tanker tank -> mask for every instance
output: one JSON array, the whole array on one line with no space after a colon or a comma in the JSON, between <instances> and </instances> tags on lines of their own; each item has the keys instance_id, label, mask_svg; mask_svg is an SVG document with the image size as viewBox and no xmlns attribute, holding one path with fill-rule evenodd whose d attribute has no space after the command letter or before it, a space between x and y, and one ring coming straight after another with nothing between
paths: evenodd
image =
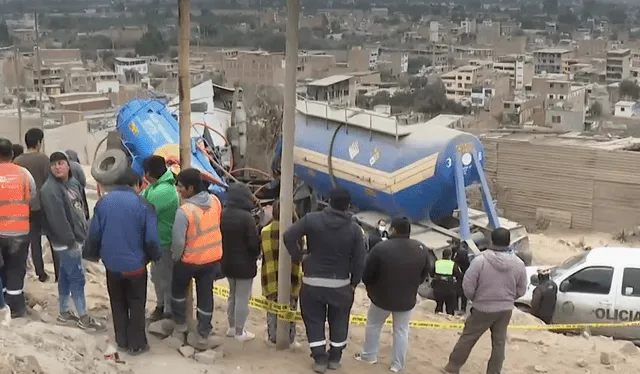
<instances>
[{"instance_id":1,"label":"tanker tank","mask_svg":"<svg viewBox=\"0 0 640 374\"><path fill-rule=\"evenodd\" d=\"M354 204L360 209L382 211L392 216L403 215L414 221L435 220L451 215L457 207L456 184L453 167L457 153L462 153L464 187L480 182L478 171L472 160L471 152L475 151L482 165L483 148L479 140L473 135L445 127L425 128L419 124L399 126L396 133L395 124L391 127L373 124L371 129L351 124L328 124L323 119L305 116L298 113L294 154L295 174L321 195L328 196L329 191L336 185L350 190ZM376 121L385 119L379 116Z\"/></svg>"},{"instance_id":2,"label":"tanker tank","mask_svg":"<svg viewBox=\"0 0 640 374\"><path fill-rule=\"evenodd\" d=\"M111 143L107 141L107 151L99 155L93 163L92 170L92 175L99 184L110 185L114 183L125 168L130 165L138 174L143 175L142 161L150 155L159 155L164 157L175 173L179 172L179 124L163 103L156 100L144 100L134 99L127 103L119 110L116 122L117 140ZM211 183L209 190L223 199L226 191L224 180L218 174L209 161L208 157L197 144L201 139L192 137L191 142L192 157L191 166L200 170L205 180L222 182L221 185Z\"/></svg>"},{"instance_id":3,"label":"tanker tank","mask_svg":"<svg viewBox=\"0 0 640 374\"><path fill-rule=\"evenodd\" d=\"M369 228L377 227L377 220L403 215L409 218L414 224L412 231L430 248L444 248L451 245L451 241L465 244L475 253L479 245L486 247L490 230L502 225L511 231L516 250L526 263L531 263L531 257L528 253L528 236L523 226L497 216L484 173L484 149L478 137L446 126L460 117L440 116L434 121L402 124L403 119L371 111L328 104L324 102L300 99L297 104L294 162L294 174L321 197L329 196L330 191L338 185L351 191L353 205L357 207L356 217ZM466 187L480 184L485 212L469 209L467 202ZM457 219L457 227L443 227L439 222L446 222L449 217Z\"/></svg>"}]
</instances>

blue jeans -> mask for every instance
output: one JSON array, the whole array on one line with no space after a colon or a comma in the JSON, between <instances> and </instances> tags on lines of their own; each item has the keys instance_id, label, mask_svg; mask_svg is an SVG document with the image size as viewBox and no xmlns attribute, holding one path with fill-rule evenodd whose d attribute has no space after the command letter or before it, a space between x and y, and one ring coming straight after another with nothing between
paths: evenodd
<instances>
[{"instance_id":1,"label":"blue jeans","mask_svg":"<svg viewBox=\"0 0 640 374\"><path fill-rule=\"evenodd\" d=\"M57 252L60 262L60 272L58 282L59 301L60 313L70 312L69 297L73 300L76 311L80 317L85 316L87 312L86 302L84 290L85 284L85 276L82 261L82 251L77 249L66 249Z\"/></svg>"},{"instance_id":2,"label":"blue jeans","mask_svg":"<svg viewBox=\"0 0 640 374\"><path fill-rule=\"evenodd\" d=\"M6 305L4 297L4 288L1 277L0 279L0 309L4 308Z\"/></svg>"}]
</instances>

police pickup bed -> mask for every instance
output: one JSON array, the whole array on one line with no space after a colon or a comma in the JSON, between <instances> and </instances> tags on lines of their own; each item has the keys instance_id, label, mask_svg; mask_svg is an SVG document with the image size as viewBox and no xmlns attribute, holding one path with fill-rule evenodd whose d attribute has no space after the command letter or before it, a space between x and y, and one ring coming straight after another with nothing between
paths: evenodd
<instances>
[{"instance_id":1,"label":"police pickup bed","mask_svg":"<svg viewBox=\"0 0 640 374\"><path fill-rule=\"evenodd\" d=\"M589 250L572 257L560 265L551 268L551 278L558 286L558 296L553 320L554 324L573 323L615 323L640 321L640 248L603 247ZM591 328L591 334L609 336L620 339L640 341L640 326L634 327L615 327ZM530 279L526 294L516 302L516 307L529 313L533 290L537 283L537 270L550 267L531 266L526 268Z\"/></svg>"}]
</instances>

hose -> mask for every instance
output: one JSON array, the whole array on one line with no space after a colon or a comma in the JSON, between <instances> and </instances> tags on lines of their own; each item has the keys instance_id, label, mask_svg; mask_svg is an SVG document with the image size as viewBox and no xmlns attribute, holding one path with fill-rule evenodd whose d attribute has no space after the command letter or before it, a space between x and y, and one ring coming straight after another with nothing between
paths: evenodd
<instances>
[{"instance_id":1,"label":"hose","mask_svg":"<svg viewBox=\"0 0 640 374\"><path fill-rule=\"evenodd\" d=\"M231 170L233 170L235 166L234 160L235 162L235 160L232 147L230 147L230 143L226 136L225 136L217 130L206 123L196 122L197 123L192 123L191 127L197 126L201 126L212 131L213 132L225 141L225 146L229 146L229 148L231 155L230 160L231 158L230 169ZM208 145L212 148L213 148L213 145Z\"/></svg>"},{"instance_id":2,"label":"hose","mask_svg":"<svg viewBox=\"0 0 640 374\"><path fill-rule=\"evenodd\" d=\"M328 171L331 184L334 189L337 187L337 182L336 182L333 170L332 159L333 151L335 140L340 129L343 127L344 123L340 123L335 130L333 134L329 145L328 160Z\"/></svg>"},{"instance_id":3,"label":"hose","mask_svg":"<svg viewBox=\"0 0 640 374\"><path fill-rule=\"evenodd\" d=\"M273 180L273 178L267 173L261 170L253 168L247 167L242 168L230 170L231 175L232 174L234 174L238 172L245 171L255 172L260 174L266 177L270 180Z\"/></svg>"}]
</instances>

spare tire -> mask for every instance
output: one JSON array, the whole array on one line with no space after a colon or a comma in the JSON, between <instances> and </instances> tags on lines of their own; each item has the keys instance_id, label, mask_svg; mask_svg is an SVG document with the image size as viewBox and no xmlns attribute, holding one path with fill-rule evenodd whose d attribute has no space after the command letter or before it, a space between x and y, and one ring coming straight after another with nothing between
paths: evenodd
<instances>
[{"instance_id":1,"label":"spare tire","mask_svg":"<svg viewBox=\"0 0 640 374\"><path fill-rule=\"evenodd\" d=\"M99 154L92 164L91 173L92 177L96 180L97 183L104 185L110 185L115 184L120 177L124 174L129 166L129 160L126 153L119 149L112 149L100 154Z\"/></svg>"}]
</instances>

